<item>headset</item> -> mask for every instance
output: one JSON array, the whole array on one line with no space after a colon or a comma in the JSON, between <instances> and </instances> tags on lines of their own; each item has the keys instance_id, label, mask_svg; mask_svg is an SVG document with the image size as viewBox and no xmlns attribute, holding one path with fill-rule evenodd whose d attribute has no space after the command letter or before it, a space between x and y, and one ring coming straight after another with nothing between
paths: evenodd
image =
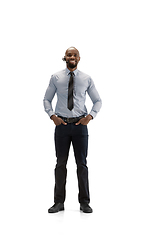
<instances>
[{"instance_id":1,"label":"headset","mask_svg":"<svg viewBox=\"0 0 160 240\"><path fill-rule=\"evenodd\" d=\"M62 60L65 61L66 61L66 57L63 57Z\"/></svg>"}]
</instances>

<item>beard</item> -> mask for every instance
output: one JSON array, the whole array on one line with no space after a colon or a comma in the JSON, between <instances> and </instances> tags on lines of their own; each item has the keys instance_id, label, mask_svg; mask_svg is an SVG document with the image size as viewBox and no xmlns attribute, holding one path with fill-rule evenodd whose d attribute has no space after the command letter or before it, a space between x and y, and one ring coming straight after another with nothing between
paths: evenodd
<instances>
[{"instance_id":1,"label":"beard","mask_svg":"<svg viewBox=\"0 0 160 240\"><path fill-rule=\"evenodd\" d=\"M68 62L68 67L72 69L76 67L77 67L77 62L75 62L75 64Z\"/></svg>"}]
</instances>

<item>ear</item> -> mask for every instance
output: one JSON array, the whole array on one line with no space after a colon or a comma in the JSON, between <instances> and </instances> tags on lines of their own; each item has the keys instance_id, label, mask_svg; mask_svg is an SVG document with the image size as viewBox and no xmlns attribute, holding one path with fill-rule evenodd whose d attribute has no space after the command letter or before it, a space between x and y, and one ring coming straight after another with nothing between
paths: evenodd
<instances>
[{"instance_id":1,"label":"ear","mask_svg":"<svg viewBox=\"0 0 160 240\"><path fill-rule=\"evenodd\" d=\"M61 59L64 61L66 61L66 57L65 56Z\"/></svg>"}]
</instances>

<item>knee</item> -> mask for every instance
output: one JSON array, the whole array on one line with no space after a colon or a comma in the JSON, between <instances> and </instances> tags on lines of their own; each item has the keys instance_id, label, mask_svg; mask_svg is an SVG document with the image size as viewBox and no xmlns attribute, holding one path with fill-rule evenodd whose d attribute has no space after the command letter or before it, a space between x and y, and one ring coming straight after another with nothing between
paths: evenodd
<instances>
[{"instance_id":1,"label":"knee","mask_svg":"<svg viewBox=\"0 0 160 240\"><path fill-rule=\"evenodd\" d=\"M67 163L67 159L69 158L65 157L58 157L57 159L56 168L61 167L62 168L66 168Z\"/></svg>"},{"instance_id":2,"label":"knee","mask_svg":"<svg viewBox=\"0 0 160 240\"><path fill-rule=\"evenodd\" d=\"M77 164L77 171L84 171L88 170L88 168L86 164Z\"/></svg>"}]
</instances>

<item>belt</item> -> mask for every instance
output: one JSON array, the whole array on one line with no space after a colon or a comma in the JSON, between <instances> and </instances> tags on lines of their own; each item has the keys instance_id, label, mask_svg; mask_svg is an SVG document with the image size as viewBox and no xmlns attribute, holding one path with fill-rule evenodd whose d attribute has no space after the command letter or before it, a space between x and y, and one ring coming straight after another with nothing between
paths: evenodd
<instances>
[{"instance_id":1,"label":"belt","mask_svg":"<svg viewBox=\"0 0 160 240\"><path fill-rule=\"evenodd\" d=\"M64 122L71 123L76 123L81 119L85 117L85 115L83 115L79 117L69 118L64 117L60 116L57 117L61 118Z\"/></svg>"}]
</instances>

